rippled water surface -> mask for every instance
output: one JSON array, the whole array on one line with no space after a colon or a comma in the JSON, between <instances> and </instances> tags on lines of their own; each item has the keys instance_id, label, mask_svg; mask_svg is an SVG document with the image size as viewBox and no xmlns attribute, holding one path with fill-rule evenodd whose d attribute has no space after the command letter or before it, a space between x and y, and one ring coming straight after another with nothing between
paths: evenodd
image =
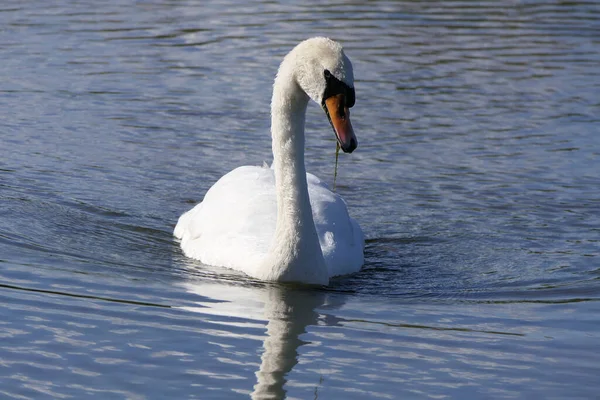
<instances>
[{"instance_id":1,"label":"rippled water surface","mask_svg":"<svg viewBox=\"0 0 600 400\"><path fill-rule=\"evenodd\" d=\"M429 2L399 1L305 2L117 1L3 1L0 10L0 399L126 398L131 399L292 398L297 399L434 398L597 398L600 388L600 9L598 2ZM341 40L355 66L357 102L352 119L361 145L355 153L341 156L337 188L368 237L364 270L319 289L262 284L230 271L186 259L170 234L179 215L194 205L220 176L239 165L270 162L269 105L273 76L282 57L301 39L322 34ZM335 143L323 112L313 104L307 114L307 170L332 183Z\"/></svg>"}]
</instances>

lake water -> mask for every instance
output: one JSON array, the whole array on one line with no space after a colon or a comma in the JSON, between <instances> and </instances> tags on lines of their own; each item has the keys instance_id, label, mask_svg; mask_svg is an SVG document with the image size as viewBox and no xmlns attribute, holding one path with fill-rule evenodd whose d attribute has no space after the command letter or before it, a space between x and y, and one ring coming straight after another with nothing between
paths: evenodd
<instances>
[{"instance_id":1,"label":"lake water","mask_svg":"<svg viewBox=\"0 0 600 400\"><path fill-rule=\"evenodd\" d=\"M325 399L496 398L593 399L600 393L600 9L599 2L488 1L479 3L446 1L251 2L219 1L12 1L0 4L0 394L1 399L229 399L260 398ZM179 215L193 206L219 177L239 165L270 163L269 106L273 78L282 57L299 41L320 34L341 40L355 66L357 100L352 119L360 144L354 154L341 156L337 188L367 236L366 261L361 273L333 280L328 287L314 289L257 282L237 273L184 258L171 233ZM335 141L321 108L311 104L307 117L307 170L332 183Z\"/></svg>"}]
</instances>

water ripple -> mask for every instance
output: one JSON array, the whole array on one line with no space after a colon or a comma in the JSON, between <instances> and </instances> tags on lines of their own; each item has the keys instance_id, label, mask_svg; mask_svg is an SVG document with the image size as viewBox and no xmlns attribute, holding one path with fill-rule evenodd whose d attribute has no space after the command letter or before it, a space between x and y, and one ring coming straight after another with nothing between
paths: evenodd
<instances>
[{"instance_id":1,"label":"water ripple","mask_svg":"<svg viewBox=\"0 0 600 400\"><path fill-rule=\"evenodd\" d=\"M1 138L0 185L0 397L15 398L224 398L362 398L435 397L592 398L598 391L597 335L600 213L600 143L597 138L600 83L600 10L594 1L546 2L386 1L285 4L277 2L190 1L103 2L9 2L0 5L2 63L0 69ZM302 38L326 34L342 41L355 66L357 99L352 118L362 146L349 157L341 156L337 189L367 234L366 265L359 274L334 280L328 288L313 290L263 284L236 273L185 259L171 235L174 222L224 173L240 165L270 163L269 106L273 77L282 56ZM307 118L307 168L328 182L333 180L334 141L320 109L309 106Z\"/></svg>"}]
</instances>

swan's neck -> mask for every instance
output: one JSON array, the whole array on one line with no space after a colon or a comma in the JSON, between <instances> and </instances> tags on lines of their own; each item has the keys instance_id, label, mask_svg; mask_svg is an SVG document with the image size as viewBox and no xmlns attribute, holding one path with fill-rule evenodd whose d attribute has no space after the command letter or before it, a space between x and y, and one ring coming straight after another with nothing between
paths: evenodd
<instances>
[{"instance_id":1,"label":"swan's neck","mask_svg":"<svg viewBox=\"0 0 600 400\"><path fill-rule=\"evenodd\" d=\"M304 160L304 132L306 108L309 98L296 82L291 73L287 74L282 67L275 81L272 102L272 145L274 160L275 181L277 197L277 218L275 235L267 261L268 265L266 269L272 271L271 279L282 281L301 281L307 283L328 284L328 276L313 218L309 197Z\"/></svg>"}]
</instances>

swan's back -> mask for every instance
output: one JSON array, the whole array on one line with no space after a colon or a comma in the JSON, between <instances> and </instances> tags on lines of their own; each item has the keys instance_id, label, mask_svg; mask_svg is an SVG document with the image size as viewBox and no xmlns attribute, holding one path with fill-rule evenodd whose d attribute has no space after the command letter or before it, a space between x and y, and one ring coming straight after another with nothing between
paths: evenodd
<instances>
[{"instance_id":1,"label":"swan's back","mask_svg":"<svg viewBox=\"0 0 600 400\"><path fill-rule=\"evenodd\" d=\"M186 256L199 260L206 264L228 267L253 275L254 269L258 267L268 251L272 239L276 221L276 200L273 171L266 167L244 166L237 168L220 178L209 190L201 203L180 217L174 233L181 241L181 246Z\"/></svg>"},{"instance_id":2,"label":"swan's back","mask_svg":"<svg viewBox=\"0 0 600 400\"><path fill-rule=\"evenodd\" d=\"M208 265L217 265L239 270L251 276L258 276L257 270L268 253L275 231L277 212L274 171L270 168L251 166L242 166L225 175L210 188L202 202L180 217L174 233L177 238L181 239L181 246L186 256L199 260ZM330 277L358 271L363 263L364 236L356 221L349 217L345 202L340 196L332 192L315 175L307 174L308 186L311 206L320 244Z\"/></svg>"},{"instance_id":3,"label":"swan's back","mask_svg":"<svg viewBox=\"0 0 600 400\"><path fill-rule=\"evenodd\" d=\"M314 221L322 251L327 265L330 277L357 272L363 264L364 237L361 229L357 222L349 216L346 204L342 197L332 191L314 175L308 173L307 177L310 200Z\"/></svg>"}]
</instances>

